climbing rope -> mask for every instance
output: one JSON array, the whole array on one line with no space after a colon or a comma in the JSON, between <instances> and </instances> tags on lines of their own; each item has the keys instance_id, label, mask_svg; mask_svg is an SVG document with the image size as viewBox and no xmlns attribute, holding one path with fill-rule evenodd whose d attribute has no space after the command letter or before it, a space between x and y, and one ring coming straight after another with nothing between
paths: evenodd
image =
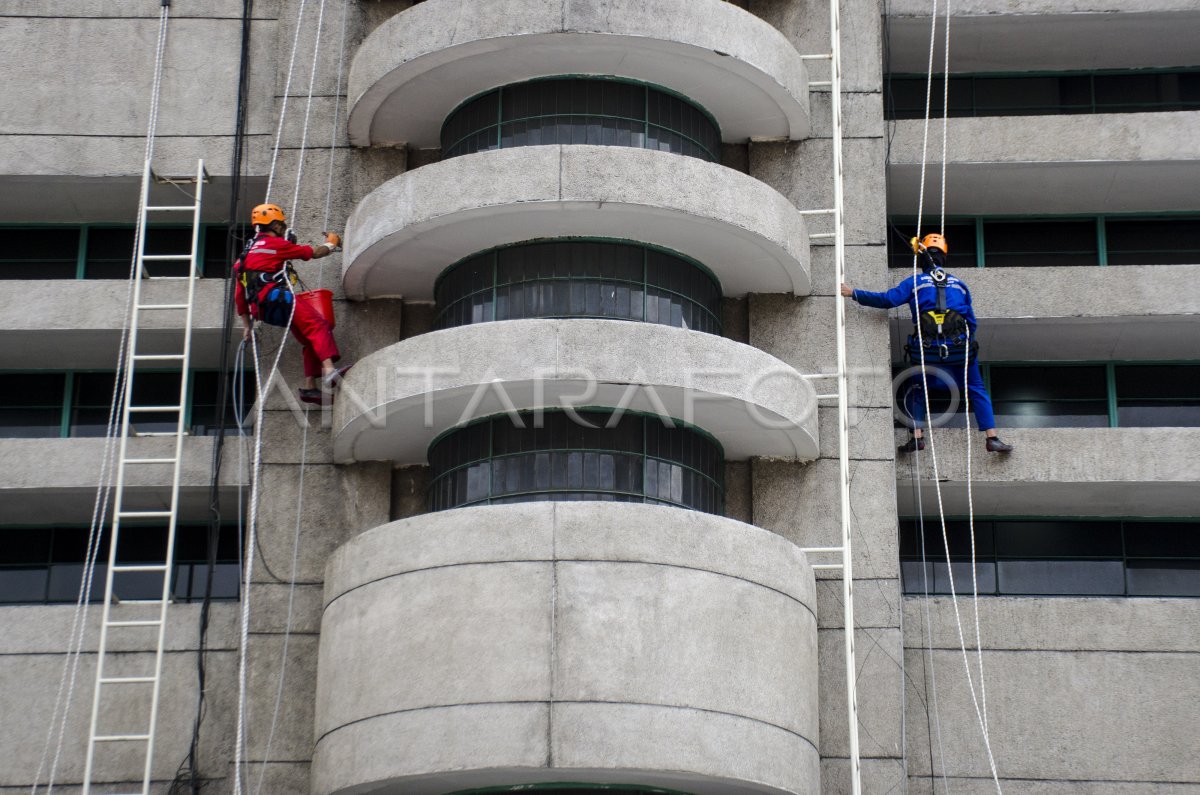
<instances>
[{"instance_id":1,"label":"climbing rope","mask_svg":"<svg viewBox=\"0 0 1200 795\"><path fill-rule=\"evenodd\" d=\"M118 448L119 406L123 404L126 386L124 377L131 323L127 322L123 326L119 344L113 394L110 405L97 488L90 525L81 580L68 637L68 646L43 749L31 788L31 795L37 795L52 743L54 751L47 777L46 792L52 793L65 742L65 733L77 683L91 590L102 533L114 484L113 479ZM169 6L163 5L160 11L144 157L144 162L149 163L153 155L160 100L163 66L169 18ZM123 317L128 320L132 315L135 279L139 277L137 270L137 256L144 231L141 221L144 214L144 202L140 195L133 245Z\"/></svg>"},{"instance_id":2,"label":"climbing rope","mask_svg":"<svg viewBox=\"0 0 1200 795\"><path fill-rule=\"evenodd\" d=\"M978 615L978 598L974 533L973 508L969 498L973 600L975 606L976 646L979 659L980 690L977 694L969 656L967 652L950 551L933 424L929 421L932 416L923 334L919 321L916 325L926 422L924 430L929 440L935 489L952 603L968 687L981 731L992 778L998 793L1002 790L990 741L990 733L980 698L986 691L983 679L982 656ZM933 0L924 120L916 236L920 237L924 208L932 95L933 65L936 46L938 2ZM943 76L944 82L942 124L943 128L941 202L941 228L944 234L948 127L949 38L950 11L948 1L945 13L945 55ZM919 317L918 251L913 252L913 295L914 309ZM970 467L970 432L968 415L967 452ZM969 370L969 332L964 376Z\"/></svg>"}]
</instances>

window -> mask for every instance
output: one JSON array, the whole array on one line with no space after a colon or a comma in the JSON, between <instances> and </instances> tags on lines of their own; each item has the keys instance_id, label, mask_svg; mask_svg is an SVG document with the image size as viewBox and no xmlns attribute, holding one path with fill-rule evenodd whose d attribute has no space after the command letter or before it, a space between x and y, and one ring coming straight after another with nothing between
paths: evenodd
<instances>
[{"instance_id":1,"label":"window","mask_svg":"<svg viewBox=\"0 0 1200 795\"><path fill-rule=\"evenodd\" d=\"M134 250L134 227L130 225L48 225L6 228L6 238L11 241L0 255L0 279L34 280L57 279L129 279ZM229 264L226 259L228 227L218 225L204 225L198 240L198 268L202 276L221 278L227 276ZM191 226L157 226L149 228L146 241L146 254L177 254L191 250ZM181 276L187 273L187 261L156 261L146 263L147 270L154 276Z\"/></svg>"},{"instance_id":2,"label":"window","mask_svg":"<svg viewBox=\"0 0 1200 795\"><path fill-rule=\"evenodd\" d=\"M990 373L990 393L998 427L1042 428L1049 427L1109 427L1108 393L1105 365L1083 366L1029 366L991 365L988 369Z\"/></svg>"},{"instance_id":3,"label":"window","mask_svg":"<svg viewBox=\"0 0 1200 795\"><path fill-rule=\"evenodd\" d=\"M583 317L623 319L655 323L720 334L721 293L718 281L699 265L681 256L648 246L610 241L551 240L518 244L475 255L448 268L434 286L438 309L435 328L445 328L489 321L539 317Z\"/></svg>"},{"instance_id":4,"label":"window","mask_svg":"<svg viewBox=\"0 0 1200 795\"><path fill-rule=\"evenodd\" d=\"M952 117L1015 116L1182 111L1200 109L1200 68L1187 68L1053 73L1049 74L960 74L950 76L948 115ZM885 78L885 106L889 119L922 119L926 113L927 75L890 75ZM941 117L944 82L942 75L934 75L932 88L931 115Z\"/></svg>"},{"instance_id":5,"label":"window","mask_svg":"<svg viewBox=\"0 0 1200 795\"><path fill-rule=\"evenodd\" d=\"M1119 365L1115 367L1115 386L1118 424L1122 427L1200 427L1200 364L1168 364L1164 365Z\"/></svg>"},{"instance_id":6,"label":"window","mask_svg":"<svg viewBox=\"0 0 1200 795\"><path fill-rule=\"evenodd\" d=\"M591 410L578 412L578 417L591 425L582 424L565 412L544 412L539 419L533 412L520 415L526 427L518 428L508 416L494 417L447 433L430 446L429 457L431 468L430 504L433 511L472 505L540 501L609 501L663 504L714 513L723 513L723 452L719 444L698 430L679 426L670 429L658 418Z\"/></svg>"},{"instance_id":7,"label":"window","mask_svg":"<svg viewBox=\"0 0 1200 795\"><path fill-rule=\"evenodd\" d=\"M442 159L493 149L554 144L587 144L644 148L677 153L715 162L719 161L721 136L715 121L698 106L668 91L620 79L602 77L541 79L499 88L467 101L447 117L441 132Z\"/></svg>"},{"instance_id":8,"label":"window","mask_svg":"<svg viewBox=\"0 0 1200 795\"><path fill-rule=\"evenodd\" d=\"M0 604L45 604L77 601L87 554L88 528L76 526L0 528ZM176 602L200 601L203 597L208 573L208 525L180 524L177 528L171 591ZM120 563L161 563L165 558L166 526L129 524L121 527L117 559ZM222 525L219 530L213 574L213 599L238 599L240 575L238 529L236 525ZM114 590L119 598L130 600L161 598L162 575L152 572L127 572L115 575ZM110 529L106 528L100 540L89 600L98 602L103 595L109 553Z\"/></svg>"},{"instance_id":9,"label":"window","mask_svg":"<svg viewBox=\"0 0 1200 795\"><path fill-rule=\"evenodd\" d=\"M1200 216L1180 215L1171 217L1130 216L957 218L947 222L945 232L950 249L948 268L954 268L1196 264L1200 262ZM906 240L914 234L915 218L897 217L889 220L895 232L889 239L889 267L912 269L912 256ZM934 228L926 222L922 225L927 231Z\"/></svg>"},{"instance_id":10,"label":"window","mask_svg":"<svg viewBox=\"0 0 1200 795\"><path fill-rule=\"evenodd\" d=\"M979 593L991 595L1138 596L1200 596L1200 521L1013 519L975 521L976 562ZM970 534L966 520L947 520L952 570L947 569L939 519L925 518L923 540L920 520L906 519L900 522L901 567L905 594L949 594L951 572L954 576L954 589L959 593L971 593ZM922 550L926 565L922 571Z\"/></svg>"},{"instance_id":11,"label":"window","mask_svg":"<svg viewBox=\"0 0 1200 795\"><path fill-rule=\"evenodd\" d=\"M114 376L112 372L73 371L20 373L22 388L0 398L0 438L97 437L105 435L113 396ZM193 371L188 397L188 412L184 425L192 435L215 435L218 431L220 374L214 371ZM143 370L135 374L132 398L133 405L169 406L179 403L180 372ZM178 417L175 412L134 414L131 421L135 432L174 432ZM243 386L247 407L254 401L255 385L253 372L244 373ZM227 432L237 433L231 388L226 417Z\"/></svg>"}]
</instances>

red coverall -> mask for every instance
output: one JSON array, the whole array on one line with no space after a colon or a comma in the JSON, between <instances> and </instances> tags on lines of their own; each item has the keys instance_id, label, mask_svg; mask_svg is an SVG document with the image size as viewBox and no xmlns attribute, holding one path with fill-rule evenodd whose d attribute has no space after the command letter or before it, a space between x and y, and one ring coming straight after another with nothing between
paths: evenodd
<instances>
[{"instance_id":1,"label":"red coverall","mask_svg":"<svg viewBox=\"0 0 1200 795\"><path fill-rule=\"evenodd\" d=\"M237 314L242 317L248 313L257 319L257 306L247 302L241 279L237 277L241 270L273 274L283 269L289 260L297 259L306 261L312 258L313 250L311 246L294 244L283 238L264 233L256 238L243 263L241 258L235 266L235 302ZM341 358L328 322L307 302L296 300L290 330L303 347L304 373L306 377L320 377L322 373L321 363L325 358L336 362ZM259 295L269 290L272 285L265 285Z\"/></svg>"}]
</instances>

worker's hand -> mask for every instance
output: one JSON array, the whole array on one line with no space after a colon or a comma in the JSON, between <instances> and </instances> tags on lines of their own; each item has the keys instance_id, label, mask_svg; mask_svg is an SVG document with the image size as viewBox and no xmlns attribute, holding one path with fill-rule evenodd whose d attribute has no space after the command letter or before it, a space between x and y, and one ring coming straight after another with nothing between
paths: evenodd
<instances>
[{"instance_id":1,"label":"worker's hand","mask_svg":"<svg viewBox=\"0 0 1200 795\"><path fill-rule=\"evenodd\" d=\"M841 296L846 297L852 297L855 289L844 283L840 284L840 292Z\"/></svg>"},{"instance_id":2,"label":"worker's hand","mask_svg":"<svg viewBox=\"0 0 1200 795\"><path fill-rule=\"evenodd\" d=\"M249 342L253 334L253 323L248 316L243 316L243 341Z\"/></svg>"},{"instance_id":3,"label":"worker's hand","mask_svg":"<svg viewBox=\"0 0 1200 795\"><path fill-rule=\"evenodd\" d=\"M325 232L325 245L332 251L339 249L342 241L339 234L331 232Z\"/></svg>"}]
</instances>

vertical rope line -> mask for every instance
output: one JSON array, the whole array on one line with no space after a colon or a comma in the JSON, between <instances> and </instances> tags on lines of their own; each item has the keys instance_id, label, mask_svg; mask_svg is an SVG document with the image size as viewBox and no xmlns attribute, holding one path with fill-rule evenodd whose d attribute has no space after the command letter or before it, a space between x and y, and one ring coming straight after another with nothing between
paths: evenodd
<instances>
[{"instance_id":1,"label":"vertical rope line","mask_svg":"<svg viewBox=\"0 0 1200 795\"><path fill-rule=\"evenodd\" d=\"M107 424L96 497L94 503L81 580L68 639L68 646L43 749L30 792L36 795L57 725L55 749L47 780L47 793L52 792L65 741L65 732L77 683L79 662L85 633L89 599L99 547L100 532L107 518L107 508L114 484L112 480L117 448L117 407L123 404L125 385L123 367L127 352L130 325L126 322L122 330L114 376L114 388ZM162 70L169 18L169 7L163 6L160 11L144 160L148 163L152 157L158 115ZM126 300L123 317L131 319L137 257L142 229L144 202L140 196ZM58 716L61 708L61 724Z\"/></svg>"},{"instance_id":2,"label":"vertical rope line","mask_svg":"<svg viewBox=\"0 0 1200 795\"><path fill-rule=\"evenodd\" d=\"M340 105L346 45L347 17L347 11L350 0L343 0L342 7L338 68L334 87L335 99L335 107L330 127L330 135L329 158L326 191L326 197L322 219L322 232L328 229L331 206L331 201L337 134L340 118ZM324 269L319 275L318 288L320 287Z\"/></svg>"},{"instance_id":3,"label":"vertical rope line","mask_svg":"<svg viewBox=\"0 0 1200 795\"><path fill-rule=\"evenodd\" d=\"M281 145L283 128L287 112L287 108L299 41L307 0L300 0L300 6L296 18L295 29L283 95L279 120L273 149L264 201L269 201L271 196L279 151Z\"/></svg>"},{"instance_id":4,"label":"vertical rope line","mask_svg":"<svg viewBox=\"0 0 1200 795\"><path fill-rule=\"evenodd\" d=\"M304 162L307 152L307 142L317 67L320 48L325 6L325 0L320 0L313 50L300 147L291 208L293 218L298 217L298 207Z\"/></svg>"}]
</instances>

